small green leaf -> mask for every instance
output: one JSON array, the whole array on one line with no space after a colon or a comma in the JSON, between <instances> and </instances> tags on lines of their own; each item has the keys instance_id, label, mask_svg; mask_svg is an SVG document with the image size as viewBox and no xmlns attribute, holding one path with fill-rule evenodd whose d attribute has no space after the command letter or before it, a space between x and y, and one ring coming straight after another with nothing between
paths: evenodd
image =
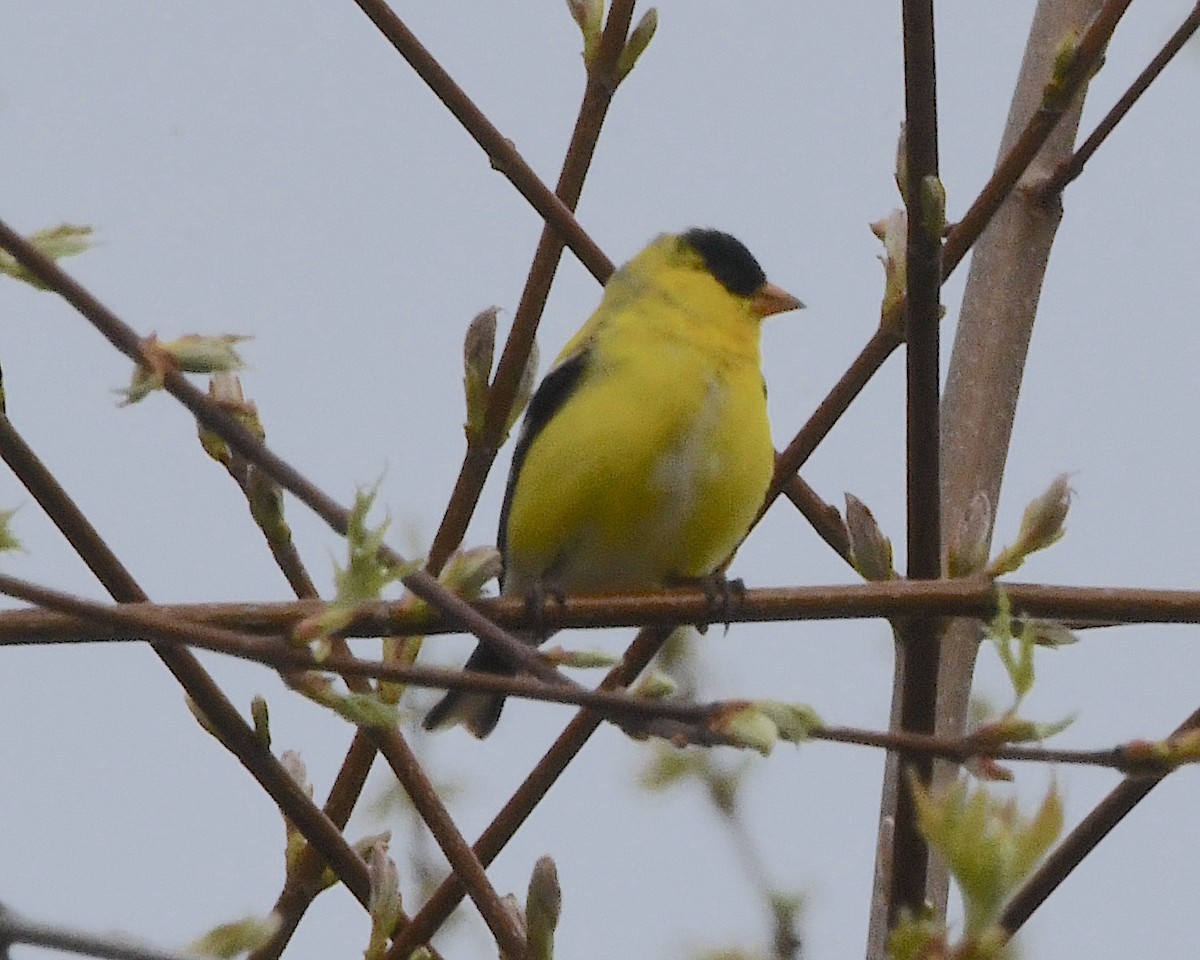
<instances>
[{"instance_id":1,"label":"small green leaf","mask_svg":"<svg viewBox=\"0 0 1200 960\"><path fill-rule=\"evenodd\" d=\"M1023 625L1019 634L1014 635L1013 628L1015 622L1011 613L1011 604L1006 591L1001 588L998 592L997 615L984 628L984 632L992 642L1008 674L1018 705L1031 688L1034 681L1034 669L1033 658L1038 630L1029 628L1028 624Z\"/></svg>"},{"instance_id":2,"label":"small green leaf","mask_svg":"<svg viewBox=\"0 0 1200 960\"><path fill-rule=\"evenodd\" d=\"M941 180L935 176L925 176L921 183L921 225L927 236L936 241L941 239L946 229L946 190Z\"/></svg>"},{"instance_id":3,"label":"small green leaf","mask_svg":"<svg viewBox=\"0 0 1200 960\"><path fill-rule=\"evenodd\" d=\"M465 429L468 441L473 441L483 430L489 394L490 379L494 353L498 308L493 306L477 314L470 323L464 341L464 388L466 411Z\"/></svg>"},{"instance_id":4,"label":"small green leaf","mask_svg":"<svg viewBox=\"0 0 1200 960\"><path fill-rule=\"evenodd\" d=\"M554 951L554 935L561 914L562 896L554 860L547 855L538 859L532 872L526 901L525 918L530 960L552 960Z\"/></svg>"},{"instance_id":5,"label":"small green leaf","mask_svg":"<svg viewBox=\"0 0 1200 960\"><path fill-rule=\"evenodd\" d=\"M893 551L891 542L883 533L873 515L863 502L850 493L845 493L846 524L850 545L850 558L855 570L867 581L884 581L894 579L896 575L893 566Z\"/></svg>"},{"instance_id":6,"label":"small green leaf","mask_svg":"<svg viewBox=\"0 0 1200 960\"><path fill-rule=\"evenodd\" d=\"M219 958L232 958L255 950L271 939L279 929L281 920L277 914L272 913L265 917L250 917L214 927L186 948L188 953Z\"/></svg>"},{"instance_id":7,"label":"small green leaf","mask_svg":"<svg viewBox=\"0 0 1200 960\"><path fill-rule=\"evenodd\" d=\"M1010 883L1013 888L1029 875L1055 843L1062 831L1064 823L1064 813L1062 801L1056 786L1052 785L1033 819L1020 823L1015 836L1015 844L1009 869Z\"/></svg>"},{"instance_id":8,"label":"small green leaf","mask_svg":"<svg viewBox=\"0 0 1200 960\"><path fill-rule=\"evenodd\" d=\"M992 510L990 501L986 493L981 491L973 497L951 533L947 548L949 576L954 577L965 577L981 571L986 567L988 559L988 548L992 524Z\"/></svg>"},{"instance_id":9,"label":"small green leaf","mask_svg":"<svg viewBox=\"0 0 1200 960\"><path fill-rule=\"evenodd\" d=\"M584 669L609 668L621 662L621 658L600 650L567 650L560 646L542 650L542 657L553 665Z\"/></svg>"},{"instance_id":10,"label":"small green leaf","mask_svg":"<svg viewBox=\"0 0 1200 960\"><path fill-rule=\"evenodd\" d=\"M631 690L632 696L655 700L664 699L675 694L677 690L677 683L668 675L652 667Z\"/></svg>"},{"instance_id":11,"label":"small green leaf","mask_svg":"<svg viewBox=\"0 0 1200 960\"><path fill-rule=\"evenodd\" d=\"M234 334L210 335L189 334L171 341L157 341L157 348L172 359L181 371L192 373L206 373L229 372L244 368L244 363L235 348L237 344L249 340L249 336Z\"/></svg>"},{"instance_id":12,"label":"small green leaf","mask_svg":"<svg viewBox=\"0 0 1200 960\"><path fill-rule=\"evenodd\" d=\"M20 542L12 532L10 522L18 508L10 510L0 510L0 552L13 551L19 551L23 549Z\"/></svg>"},{"instance_id":13,"label":"small green leaf","mask_svg":"<svg viewBox=\"0 0 1200 960\"><path fill-rule=\"evenodd\" d=\"M499 551L493 546L481 546L457 551L447 560L438 578L439 582L456 595L465 599L473 600L479 597L485 585L500 576L503 570L503 564Z\"/></svg>"},{"instance_id":14,"label":"small green leaf","mask_svg":"<svg viewBox=\"0 0 1200 960\"><path fill-rule=\"evenodd\" d=\"M256 736L264 748L269 750L271 743L271 739L268 704L265 698L257 694L253 699L251 705L251 715Z\"/></svg>"},{"instance_id":15,"label":"small green leaf","mask_svg":"<svg viewBox=\"0 0 1200 960\"><path fill-rule=\"evenodd\" d=\"M823 726L821 719L813 709L806 705L770 700L754 701L755 706L776 725L779 737L787 742L800 743L810 740L813 732Z\"/></svg>"},{"instance_id":16,"label":"small green leaf","mask_svg":"<svg viewBox=\"0 0 1200 960\"><path fill-rule=\"evenodd\" d=\"M1048 723L1041 723L1023 719L1011 711L998 718L981 724L971 732L969 739L973 744L995 746L1011 743L1042 742L1068 728L1074 722L1074 716L1069 716L1061 720Z\"/></svg>"},{"instance_id":17,"label":"small green leaf","mask_svg":"<svg viewBox=\"0 0 1200 960\"><path fill-rule=\"evenodd\" d=\"M926 909L917 918L905 912L888 936L887 953L889 960L935 960L951 956L945 923L934 915L932 910Z\"/></svg>"},{"instance_id":18,"label":"small green leaf","mask_svg":"<svg viewBox=\"0 0 1200 960\"><path fill-rule=\"evenodd\" d=\"M421 561L394 562L384 554L385 539L391 520L387 516L377 527L368 526L367 518L378 492L378 483L369 489L359 488L348 519L346 537L348 560L346 568L335 563L335 598L322 612L301 620L292 630L291 642L303 645L318 642L313 654L319 661L328 655L330 638L352 621L359 604L378 600L386 586L401 579L421 567Z\"/></svg>"},{"instance_id":19,"label":"small green leaf","mask_svg":"<svg viewBox=\"0 0 1200 960\"><path fill-rule=\"evenodd\" d=\"M713 717L709 724L711 731L729 739L733 745L751 748L765 756L770 754L774 746L780 739L778 727L770 716L753 703L743 701L729 703Z\"/></svg>"},{"instance_id":20,"label":"small green leaf","mask_svg":"<svg viewBox=\"0 0 1200 960\"><path fill-rule=\"evenodd\" d=\"M1043 493L1028 504L1023 515L1017 539L1012 545L1005 548L988 566L989 575L995 577L1012 572L1019 568L1030 554L1047 548L1065 536L1065 520L1069 510L1073 492L1068 484L1068 474L1059 475Z\"/></svg>"},{"instance_id":21,"label":"small green leaf","mask_svg":"<svg viewBox=\"0 0 1200 960\"><path fill-rule=\"evenodd\" d=\"M331 697L324 703L345 719L361 727L372 728L393 729L399 724L399 713L395 704L390 703L374 694L350 693Z\"/></svg>"},{"instance_id":22,"label":"small green leaf","mask_svg":"<svg viewBox=\"0 0 1200 960\"><path fill-rule=\"evenodd\" d=\"M28 242L46 256L54 260L77 255L91 248L93 244L90 239L92 232L92 227L68 224L62 224L58 226L38 231L28 237ZM5 274L39 289L45 290L49 288L6 251L0 251L0 274Z\"/></svg>"},{"instance_id":23,"label":"small green leaf","mask_svg":"<svg viewBox=\"0 0 1200 960\"><path fill-rule=\"evenodd\" d=\"M880 258L885 270L885 291L881 307L881 315L885 320L896 315L903 305L907 292L907 217L905 211L896 209L886 218L871 224L872 231L883 243L884 251Z\"/></svg>"},{"instance_id":24,"label":"small green leaf","mask_svg":"<svg viewBox=\"0 0 1200 960\"><path fill-rule=\"evenodd\" d=\"M658 21L657 9L652 7L648 9L631 32L619 56L616 68L616 81L619 85L634 68L651 41L657 29Z\"/></svg>"},{"instance_id":25,"label":"small green leaf","mask_svg":"<svg viewBox=\"0 0 1200 960\"><path fill-rule=\"evenodd\" d=\"M604 4L603 0L567 0L568 9L581 31L584 42L583 59L589 70L597 55L603 26Z\"/></svg>"},{"instance_id":26,"label":"small green leaf","mask_svg":"<svg viewBox=\"0 0 1200 960\"><path fill-rule=\"evenodd\" d=\"M242 368L244 364L234 346L250 338L242 335L230 334L207 336L192 334L169 341L160 341L154 334L143 340L142 349L145 361L135 366L129 387L120 392L123 396L121 406L127 406L139 401L152 392L162 387L167 372L174 369L190 373L211 373L228 372Z\"/></svg>"},{"instance_id":27,"label":"small green leaf","mask_svg":"<svg viewBox=\"0 0 1200 960\"><path fill-rule=\"evenodd\" d=\"M653 762L644 770L639 778L640 785L645 789L655 792L665 791L687 780L703 776L707 757L699 750L683 750L657 743Z\"/></svg>"},{"instance_id":28,"label":"small green leaf","mask_svg":"<svg viewBox=\"0 0 1200 960\"><path fill-rule=\"evenodd\" d=\"M388 854L388 841L384 838L372 843L367 859L370 888L368 900L368 910L371 921L370 939L364 954L365 960L382 960L386 955L390 939L401 917L401 897L398 880L398 871L394 862Z\"/></svg>"}]
</instances>

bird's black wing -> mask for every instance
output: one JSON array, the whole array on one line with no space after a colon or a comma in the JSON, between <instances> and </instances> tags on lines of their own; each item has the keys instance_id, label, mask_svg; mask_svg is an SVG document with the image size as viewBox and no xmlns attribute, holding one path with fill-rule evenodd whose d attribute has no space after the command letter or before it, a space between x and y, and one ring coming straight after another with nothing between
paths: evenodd
<instances>
[{"instance_id":1,"label":"bird's black wing","mask_svg":"<svg viewBox=\"0 0 1200 960\"><path fill-rule=\"evenodd\" d=\"M574 392L590 363L592 350L584 349L550 371L537 388L529 403L513 457L500 516L497 542L506 568L508 563L507 534L508 519L516 483L529 447L544 427L559 410Z\"/></svg>"}]
</instances>

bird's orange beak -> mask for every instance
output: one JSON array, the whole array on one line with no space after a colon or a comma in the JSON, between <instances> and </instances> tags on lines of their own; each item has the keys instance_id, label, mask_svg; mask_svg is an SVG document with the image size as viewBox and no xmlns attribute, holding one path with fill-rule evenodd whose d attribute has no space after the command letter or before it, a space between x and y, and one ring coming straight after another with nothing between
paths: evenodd
<instances>
[{"instance_id":1,"label":"bird's orange beak","mask_svg":"<svg viewBox=\"0 0 1200 960\"><path fill-rule=\"evenodd\" d=\"M805 305L797 298L774 284L767 282L754 293L749 300L751 311L761 319L772 315L797 309L803 309Z\"/></svg>"}]
</instances>

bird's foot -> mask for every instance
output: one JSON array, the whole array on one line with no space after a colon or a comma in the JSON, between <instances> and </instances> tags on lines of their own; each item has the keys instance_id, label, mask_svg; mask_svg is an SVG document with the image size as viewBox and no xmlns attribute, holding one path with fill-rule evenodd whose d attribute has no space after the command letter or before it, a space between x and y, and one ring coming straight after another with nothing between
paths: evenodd
<instances>
[{"instance_id":1,"label":"bird's foot","mask_svg":"<svg viewBox=\"0 0 1200 960\"><path fill-rule=\"evenodd\" d=\"M550 632L546 629L545 612L548 600L552 600L560 606L564 605L566 600L565 591L558 585L550 581L536 581L527 591L524 598L526 614L531 624L532 631L541 638L547 637Z\"/></svg>"}]
</instances>

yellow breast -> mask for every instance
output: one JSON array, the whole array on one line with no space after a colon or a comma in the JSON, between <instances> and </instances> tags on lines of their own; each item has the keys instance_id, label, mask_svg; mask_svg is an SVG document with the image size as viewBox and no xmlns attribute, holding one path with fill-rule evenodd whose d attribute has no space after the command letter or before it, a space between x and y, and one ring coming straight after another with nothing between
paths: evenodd
<instances>
[{"instance_id":1,"label":"yellow breast","mask_svg":"<svg viewBox=\"0 0 1200 960\"><path fill-rule=\"evenodd\" d=\"M729 335L696 337L694 325L708 320L665 309L659 299L642 297L594 333L587 371L572 394L531 442L513 487L507 525L506 592L525 591L535 582L547 581L571 593L654 588L675 579L709 574L737 547L761 505L772 472L773 454L758 356L757 326L749 316L734 349L728 347Z\"/></svg>"}]
</instances>

